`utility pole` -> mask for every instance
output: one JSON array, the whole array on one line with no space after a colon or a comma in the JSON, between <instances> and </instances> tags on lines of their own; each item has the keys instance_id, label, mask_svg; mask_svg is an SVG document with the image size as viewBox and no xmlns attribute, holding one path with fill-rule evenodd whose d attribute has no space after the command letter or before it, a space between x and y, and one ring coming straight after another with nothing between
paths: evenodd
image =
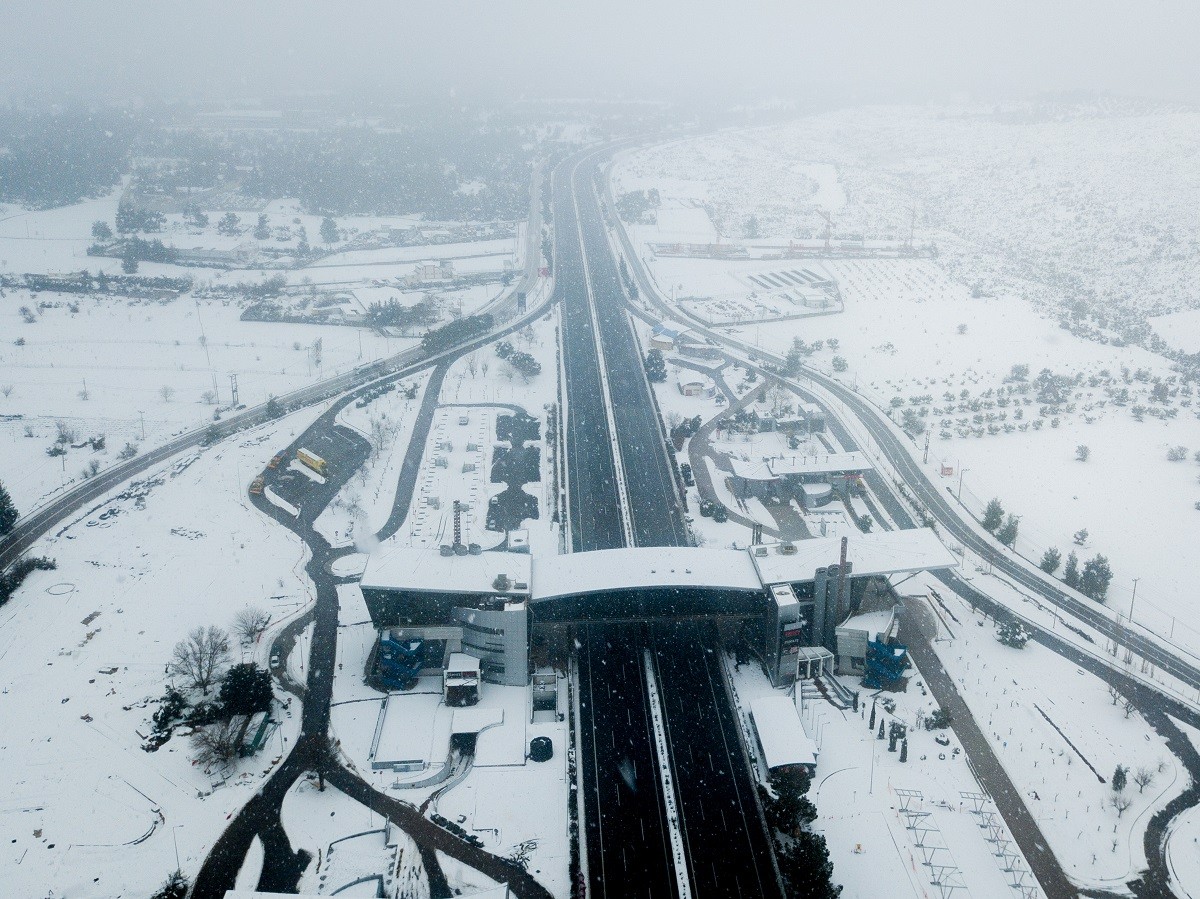
<instances>
[{"instance_id":1,"label":"utility pole","mask_svg":"<svg viewBox=\"0 0 1200 899\"><path fill-rule=\"evenodd\" d=\"M1132 579L1133 584L1133 588L1130 605L1129 616L1129 621L1132 626L1134 619L1134 605L1136 598L1136 591L1140 577L1136 577Z\"/></svg>"},{"instance_id":2,"label":"utility pole","mask_svg":"<svg viewBox=\"0 0 1200 899\"><path fill-rule=\"evenodd\" d=\"M141 436L143 441L146 439L144 423L144 411L139 410L139 414L141 426Z\"/></svg>"},{"instance_id":3,"label":"utility pole","mask_svg":"<svg viewBox=\"0 0 1200 899\"><path fill-rule=\"evenodd\" d=\"M963 476L968 469L964 468L960 468L960 473L957 494L957 498L961 503L961 495Z\"/></svg>"}]
</instances>

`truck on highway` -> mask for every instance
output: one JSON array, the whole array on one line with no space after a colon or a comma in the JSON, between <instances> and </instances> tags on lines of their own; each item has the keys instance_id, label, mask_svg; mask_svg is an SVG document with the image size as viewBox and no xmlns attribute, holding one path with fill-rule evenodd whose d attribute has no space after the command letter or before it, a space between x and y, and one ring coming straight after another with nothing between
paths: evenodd
<instances>
[{"instance_id":1,"label":"truck on highway","mask_svg":"<svg viewBox=\"0 0 1200 899\"><path fill-rule=\"evenodd\" d=\"M253 495L260 495L264 492L265 478L261 475L254 478L249 487L249 493Z\"/></svg>"},{"instance_id":2,"label":"truck on highway","mask_svg":"<svg viewBox=\"0 0 1200 899\"><path fill-rule=\"evenodd\" d=\"M296 455L297 459L303 464L318 474L323 475L326 473L326 461L321 457L304 448L298 448Z\"/></svg>"}]
</instances>

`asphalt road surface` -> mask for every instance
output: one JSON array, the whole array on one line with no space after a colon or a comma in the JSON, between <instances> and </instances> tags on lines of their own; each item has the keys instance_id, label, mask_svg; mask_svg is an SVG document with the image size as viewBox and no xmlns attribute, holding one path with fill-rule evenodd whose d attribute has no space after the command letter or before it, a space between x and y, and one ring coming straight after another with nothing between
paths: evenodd
<instances>
[{"instance_id":1,"label":"asphalt road surface","mask_svg":"<svg viewBox=\"0 0 1200 899\"><path fill-rule=\"evenodd\" d=\"M584 628L580 659L584 803L591 888L594 896L675 895L660 787L652 794L644 785L644 771L653 770L654 746L647 713L646 687L639 671L642 647L651 647L660 674L668 743L689 865L692 894L699 897L781 896L769 839L731 700L724 686L715 635L702 628L656 634L644 642L639 625ZM635 546L690 546L661 422L644 376L642 356L626 311L626 301L593 186L597 168L594 156L583 158L571 173L568 198L556 182L555 219L557 232L556 281L563 303L567 392L567 444L573 549L583 550L625 545L611 442L615 436L625 479ZM613 434L604 408L599 370L601 354L591 345L598 327L612 404Z\"/></svg>"}]
</instances>

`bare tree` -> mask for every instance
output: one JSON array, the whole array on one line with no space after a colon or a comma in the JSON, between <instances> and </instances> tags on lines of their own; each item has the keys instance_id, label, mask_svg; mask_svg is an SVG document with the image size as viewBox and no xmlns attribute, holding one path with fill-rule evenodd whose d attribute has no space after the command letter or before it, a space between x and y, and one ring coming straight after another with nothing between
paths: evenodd
<instances>
[{"instance_id":1,"label":"bare tree","mask_svg":"<svg viewBox=\"0 0 1200 899\"><path fill-rule=\"evenodd\" d=\"M258 607L248 606L242 610L235 616L234 625L234 631L244 643L252 643L265 631L270 620L270 615Z\"/></svg>"},{"instance_id":2,"label":"bare tree","mask_svg":"<svg viewBox=\"0 0 1200 899\"><path fill-rule=\"evenodd\" d=\"M10 384L4 384L0 386L0 394L7 398L11 395L14 389L14 385Z\"/></svg>"},{"instance_id":3,"label":"bare tree","mask_svg":"<svg viewBox=\"0 0 1200 899\"><path fill-rule=\"evenodd\" d=\"M476 353L471 353L466 358L466 366L470 376L473 380L477 376L479 361Z\"/></svg>"},{"instance_id":4,"label":"bare tree","mask_svg":"<svg viewBox=\"0 0 1200 899\"><path fill-rule=\"evenodd\" d=\"M1124 811L1128 809L1132 804L1132 798L1124 793L1114 793L1110 799L1110 804L1118 813L1119 819Z\"/></svg>"},{"instance_id":5,"label":"bare tree","mask_svg":"<svg viewBox=\"0 0 1200 899\"><path fill-rule=\"evenodd\" d=\"M1136 709L1136 707L1132 700L1126 699L1123 708L1124 716L1126 719L1130 718L1133 713Z\"/></svg>"},{"instance_id":6,"label":"bare tree","mask_svg":"<svg viewBox=\"0 0 1200 899\"><path fill-rule=\"evenodd\" d=\"M204 766L224 764L234 757L239 749L242 721L240 716L235 716L227 720L221 720L195 730L191 737L191 744L196 762Z\"/></svg>"},{"instance_id":7,"label":"bare tree","mask_svg":"<svg viewBox=\"0 0 1200 899\"><path fill-rule=\"evenodd\" d=\"M1155 771L1148 767L1140 767L1134 775L1133 779L1139 788L1139 793L1142 793L1146 787L1152 784L1155 778Z\"/></svg>"},{"instance_id":8,"label":"bare tree","mask_svg":"<svg viewBox=\"0 0 1200 899\"><path fill-rule=\"evenodd\" d=\"M201 396L203 402L208 405L215 405L217 402L217 394L215 390L210 389L203 392Z\"/></svg>"},{"instance_id":9,"label":"bare tree","mask_svg":"<svg viewBox=\"0 0 1200 899\"><path fill-rule=\"evenodd\" d=\"M1117 687L1109 683L1108 688L1108 694L1111 698L1114 706L1117 705L1122 696L1121 692L1117 688Z\"/></svg>"},{"instance_id":10,"label":"bare tree","mask_svg":"<svg viewBox=\"0 0 1200 899\"><path fill-rule=\"evenodd\" d=\"M164 385L160 388L159 392L164 402L170 402L175 394L175 389L169 385Z\"/></svg>"},{"instance_id":11,"label":"bare tree","mask_svg":"<svg viewBox=\"0 0 1200 899\"><path fill-rule=\"evenodd\" d=\"M178 642L174 648L169 668L170 673L181 678L193 687L207 694L222 668L228 663L230 656L229 636L220 628L211 626L194 628L185 640Z\"/></svg>"}]
</instances>

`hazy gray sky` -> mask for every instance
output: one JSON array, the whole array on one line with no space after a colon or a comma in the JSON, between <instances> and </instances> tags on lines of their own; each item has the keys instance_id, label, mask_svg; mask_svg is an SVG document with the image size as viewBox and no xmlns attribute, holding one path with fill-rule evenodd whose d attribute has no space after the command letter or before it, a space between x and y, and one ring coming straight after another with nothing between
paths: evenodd
<instances>
[{"instance_id":1,"label":"hazy gray sky","mask_svg":"<svg viewBox=\"0 0 1200 899\"><path fill-rule=\"evenodd\" d=\"M185 2L0 2L0 90L12 95L40 88L56 93L139 92L163 95L256 95L288 88L432 93L494 91L527 96L715 96L723 100L753 96L800 97L819 91L868 96L935 97L963 91L974 95L1083 88L1191 99L1200 91L1200 58L1193 45L1200 28L1200 2L1059 0L996 2L989 0L790 3L721 2L478 2Z\"/></svg>"}]
</instances>

